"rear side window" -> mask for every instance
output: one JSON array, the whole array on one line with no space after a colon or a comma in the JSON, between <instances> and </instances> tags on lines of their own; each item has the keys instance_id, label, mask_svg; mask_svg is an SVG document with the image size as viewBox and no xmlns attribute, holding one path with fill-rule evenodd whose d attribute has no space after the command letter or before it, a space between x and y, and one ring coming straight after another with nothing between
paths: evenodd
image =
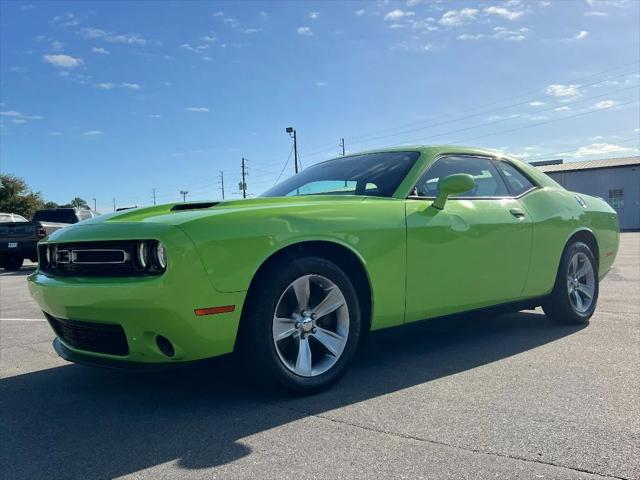
<instances>
[{"instance_id":1,"label":"rear side window","mask_svg":"<svg viewBox=\"0 0 640 480\"><path fill-rule=\"evenodd\" d=\"M471 175L475 181L475 186L472 190L462 193L457 197L501 197L510 195L507 188L496 168L490 159L478 157L453 156L439 158L425 173L416 186L416 195L427 197L435 197L439 193L438 186L440 180L450 175L462 173Z\"/></svg>"},{"instance_id":2,"label":"rear side window","mask_svg":"<svg viewBox=\"0 0 640 480\"><path fill-rule=\"evenodd\" d=\"M535 187L535 186L527 177L511 164L504 161L498 161L498 167L503 174L514 196L518 196Z\"/></svg>"}]
</instances>

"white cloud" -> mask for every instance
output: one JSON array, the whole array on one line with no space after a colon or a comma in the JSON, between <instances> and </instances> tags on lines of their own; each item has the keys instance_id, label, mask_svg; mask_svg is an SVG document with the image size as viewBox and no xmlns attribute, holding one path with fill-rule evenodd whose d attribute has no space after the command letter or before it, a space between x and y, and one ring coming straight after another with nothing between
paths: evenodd
<instances>
[{"instance_id":1,"label":"white cloud","mask_svg":"<svg viewBox=\"0 0 640 480\"><path fill-rule=\"evenodd\" d=\"M588 31L582 30L573 38L576 40L581 40L587 37L588 35Z\"/></svg>"},{"instance_id":2,"label":"white cloud","mask_svg":"<svg viewBox=\"0 0 640 480\"><path fill-rule=\"evenodd\" d=\"M534 102L529 102L529 105L535 107L542 106L546 104L544 102L536 101L532 101Z\"/></svg>"},{"instance_id":3,"label":"white cloud","mask_svg":"<svg viewBox=\"0 0 640 480\"><path fill-rule=\"evenodd\" d=\"M614 107L618 103L612 100L604 100L596 103L590 108L595 109L606 109Z\"/></svg>"},{"instance_id":4,"label":"white cloud","mask_svg":"<svg viewBox=\"0 0 640 480\"><path fill-rule=\"evenodd\" d=\"M93 53L106 55L110 54L110 51L100 47L96 47L92 48L92 50Z\"/></svg>"},{"instance_id":5,"label":"white cloud","mask_svg":"<svg viewBox=\"0 0 640 480\"><path fill-rule=\"evenodd\" d=\"M528 32L529 32L528 28L524 27L514 30L508 29L504 27L494 27L493 32L494 30L493 38L506 41L513 41L518 42L526 40Z\"/></svg>"},{"instance_id":6,"label":"white cloud","mask_svg":"<svg viewBox=\"0 0 640 480\"><path fill-rule=\"evenodd\" d=\"M484 9L484 12L490 15L497 15L506 19L511 20L515 20L522 16L525 13L522 11L514 11L503 7L492 6Z\"/></svg>"},{"instance_id":7,"label":"white cloud","mask_svg":"<svg viewBox=\"0 0 640 480\"><path fill-rule=\"evenodd\" d=\"M82 134L85 136L96 136L101 135L105 132L103 132L99 130L90 130L92 131L87 131Z\"/></svg>"},{"instance_id":8,"label":"white cloud","mask_svg":"<svg viewBox=\"0 0 640 480\"><path fill-rule=\"evenodd\" d=\"M216 36L212 35L206 35L202 37L201 36L201 40L208 43L213 43L217 41L218 39Z\"/></svg>"},{"instance_id":9,"label":"white cloud","mask_svg":"<svg viewBox=\"0 0 640 480\"><path fill-rule=\"evenodd\" d=\"M18 119L11 119L11 122L15 124L22 124L26 123L26 120L17 118Z\"/></svg>"},{"instance_id":10,"label":"white cloud","mask_svg":"<svg viewBox=\"0 0 640 480\"><path fill-rule=\"evenodd\" d=\"M51 23L57 26L66 27L71 27L78 26L80 22L73 13L66 13L59 16L52 17Z\"/></svg>"},{"instance_id":11,"label":"white cloud","mask_svg":"<svg viewBox=\"0 0 640 480\"><path fill-rule=\"evenodd\" d=\"M144 46L150 43L159 43L155 41L151 42L140 35L131 33L125 34L120 34L93 27L85 27L80 31L80 35L87 39L101 39L108 42L115 43L119 43L133 45Z\"/></svg>"},{"instance_id":12,"label":"white cloud","mask_svg":"<svg viewBox=\"0 0 640 480\"><path fill-rule=\"evenodd\" d=\"M458 26L475 20L478 10L473 8L464 8L460 10L451 10L444 13L439 21L440 24L448 26Z\"/></svg>"},{"instance_id":13,"label":"white cloud","mask_svg":"<svg viewBox=\"0 0 640 480\"><path fill-rule=\"evenodd\" d=\"M313 36L313 32L311 31L310 27L306 26L296 27L296 31L299 35L306 36Z\"/></svg>"},{"instance_id":14,"label":"white cloud","mask_svg":"<svg viewBox=\"0 0 640 480\"><path fill-rule=\"evenodd\" d=\"M52 131L47 133L49 134L47 135L52 136L62 136L63 134L62 132Z\"/></svg>"},{"instance_id":15,"label":"white cloud","mask_svg":"<svg viewBox=\"0 0 640 480\"><path fill-rule=\"evenodd\" d=\"M317 83L316 81L316 86L319 87L323 87L327 85L327 83L322 81L318 81Z\"/></svg>"},{"instance_id":16,"label":"white cloud","mask_svg":"<svg viewBox=\"0 0 640 480\"><path fill-rule=\"evenodd\" d=\"M63 50L64 44L61 42L56 40L52 42L51 45L52 50L56 51L60 51Z\"/></svg>"},{"instance_id":17,"label":"white cloud","mask_svg":"<svg viewBox=\"0 0 640 480\"><path fill-rule=\"evenodd\" d=\"M574 84L569 84L565 85L561 84L552 84L547 87L546 92L549 95L557 97L571 97L580 95L581 93L579 89L580 85Z\"/></svg>"},{"instance_id":18,"label":"white cloud","mask_svg":"<svg viewBox=\"0 0 640 480\"><path fill-rule=\"evenodd\" d=\"M123 88L137 90L141 88L140 84L135 83L123 82L119 84L115 84L111 82L103 82L101 83L95 84L95 87L106 90L110 90L116 88Z\"/></svg>"},{"instance_id":19,"label":"white cloud","mask_svg":"<svg viewBox=\"0 0 640 480\"><path fill-rule=\"evenodd\" d=\"M54 54L52 55L43 55L42 59L43 62L51 64L59 68L73 68L77 67L83 63L82 59L73 57L68 55L60 54Z\"/></svg>"},{"instance_id":20,"label":"white cloud","mask_svg":"<svg viewBox=\"0 0 640 480\"><path fill-rule=\"evenodd\" d=\"M314 20L318 19L320 17L320 13L318 12L311 12L308 14L308 18Z\"/></svg>"},{"instance_id":21,"label":"white cloud","mask_svg":"<svg viewBox=\"0 0 640 480\"><path fill-rule=\"evenodd\" d=\"M207 113L209 112L209 108L203 107L190 107L186 108L187 111L201 113Z\"/></svg>"},{"instance_id":22,"label":"white cloud","mask_svg":"<svg viewBox=\"0 0 640 480\"><path fill-rule=\"evenodd\" d=\"M9 117L16 120L21 120L21 122L13 122L16 123L23 123L28 120L41 120L45 117L38 115L26 115L14 110L10 110L8 111L0 111L0 116L4 116Z\"/></svg>"},{"instance_id":23,"label":"white cloud","mask_svg":"<svg viewBox=\"0 0 640 480\"><path fill-rule=\"evenodd\" d=\"M485 36L484 34L478 33L480 34L462 34L455 37L459 40L464 41L477 41L482 39L486 37Z\"/></svg>"},{"instance_id":24,"label":"white cloud","mask_svg":"<svg viewBox=\"0 0 640 480\"><path fill-rule=\"evenodd\" d=\"M361 16L365 14L366 12L367 11L363 9L359 9L354 12L356 16Z\"/></svg>"},{"instance_id":25,"label":"white cloud","mask_svg":"<svg viewBox=\"0 0 640 480\"><path fill-rule=\"evenodd\" d=\"M583 14L586 16L608 16L608 13L599 11L588 11Z\"/></svg>"},{"instance_id":26,"label":"white cloud","mask_svg":"<svg viewBox=\"0 0 640 480\"><path fill-rule=\"evenodd\" d=\"M594 155L605 155L615 153L622 153L631 151L634 149L627 147L613 144L609 143L593 143L593 144L581 147L574 153L574 156L579 157Z\"/></svg>"},{"instance_id":27,"label":"white cloud","mask_svg":"<svg viewBox=\"0 0 640 480\"><path fill-rule=\"evenodd\" d=\"M560 107L554 108L554 111L559 112L565 111L569 111L571 110L570 107L566 106L562 106Z\"/></svg>"},{"instance_id":28,"label":"white cloud","mask_svg":"<svg viewBox=\"0 0 640 480\"><path fill-rule=\"evenodd\" d=\"M155 119L163 117L159 114L151 114L146 116L148 117L146 118Z\"/></svg>"},{"instance_id":29,"label":"white cloud","mask_svg":"<svg viewBox=\"0 0 640 480\"><path fill-rule=\"evenodd\" d=\"M406 4L408 7L412 7L417 5L421 3L423 1L421 0L407 0L406 3Z\"/></svg>"},{"instance_id":30,"label":"white cloud","mask_svg":"<svg viewBox=\"0 0 640 480\"><path fill-rule=\"evenodd\" d=\"M396 22L398 22L407 17L415 16L414 12L406 12L400 9L396 9L387 13L384 18L385 21Z\"/></svg>"}]
</instances>

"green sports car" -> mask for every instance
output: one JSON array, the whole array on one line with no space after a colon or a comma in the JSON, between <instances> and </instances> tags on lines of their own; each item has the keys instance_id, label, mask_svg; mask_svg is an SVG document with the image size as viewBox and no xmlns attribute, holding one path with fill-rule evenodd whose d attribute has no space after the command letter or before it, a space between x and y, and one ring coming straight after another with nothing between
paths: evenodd
<instances>
[{"instance_id":1,"label":"green sports car","mask_svg":"<svg viewBox=\"0 0 640 480\"><path fill-rule=\"evenodd\" d=\"M246 200L172 204L129 210L95 218L56 232L38 245L39 267L28 279L30 291L55 332L54 349L65 359L81 363L124 368L153 369L238 352L249 362L251 370L299 393L312 393L333 384L346 370L366 332L502 304L515 310L542 306L548 317L559 322L587 322L596 308L599 282L614 262L620 240L616 212L602 199L570 192L533 167L495 152L452 146L387 148L318 163L272 188L258 198Z\"/></svg>"}]
</instances>

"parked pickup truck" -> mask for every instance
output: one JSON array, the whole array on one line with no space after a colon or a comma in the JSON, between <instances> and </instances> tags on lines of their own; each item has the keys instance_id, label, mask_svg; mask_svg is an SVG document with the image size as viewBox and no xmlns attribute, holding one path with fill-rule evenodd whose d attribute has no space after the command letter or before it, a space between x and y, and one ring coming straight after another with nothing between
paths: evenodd
<instances>
[{"instance_id":1,"label":"parked pickup truck","mask_svg":"<svg viewBox=\"0 0 640 480\"><path fill-rule=\"evenodd\" d=\"M37 242L46 236L46 231L39 222L30 222L20 215L9 213L0 213L0 266L6 270L11 271L19 270L22 265L25 258L27 258L34 262L37 261Z\"/></svg>"},{"instance_id":2,"label":"parked pickup truck","mask_svg":"<svg viewBox=\"0 0 640 480\"><path fill-rule=\"evenodd\" d=\"M79 222L83 220L95 217L97 214L88 209L68 208L63 208L43 209L36 211L33 217L33 221L38 221L45 228L47 236L59 229Z\"/></svg>"}]
</instances>

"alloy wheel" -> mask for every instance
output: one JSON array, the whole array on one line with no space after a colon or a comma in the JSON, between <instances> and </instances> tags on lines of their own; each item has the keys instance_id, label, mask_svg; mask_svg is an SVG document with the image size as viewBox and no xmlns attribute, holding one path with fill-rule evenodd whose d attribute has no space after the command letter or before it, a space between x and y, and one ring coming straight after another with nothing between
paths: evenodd
<instances>
[{"instance_id":1,"label":"alloy wheel","mask_svg":"<svg viewBox=\"0 0 640 480\"><path fill-rule=\"evenodd\" d=\"M567 277L567 288L570 301L573 308L578 313L583 314L589 311L592 304L595 291L595 275L592 264L586 254L582 252L578 252L570 259Z\"/></svg>"},{"instance_id":2,"label":"alloy wheel","mask_svg":"<svg viewBox=\"0 0 640 480\"><path fill-rule=\"evenodd\" d=\"M315 274L308 274L297 278L286 288L276 304L272 328L274 345L279 358L286 368L297 375L305 377L315 377L327 371L334 366L341 356L347 343L350 320L348 306L341 290L334 282L323 276Z\"/></svg>"}]
</instances>

